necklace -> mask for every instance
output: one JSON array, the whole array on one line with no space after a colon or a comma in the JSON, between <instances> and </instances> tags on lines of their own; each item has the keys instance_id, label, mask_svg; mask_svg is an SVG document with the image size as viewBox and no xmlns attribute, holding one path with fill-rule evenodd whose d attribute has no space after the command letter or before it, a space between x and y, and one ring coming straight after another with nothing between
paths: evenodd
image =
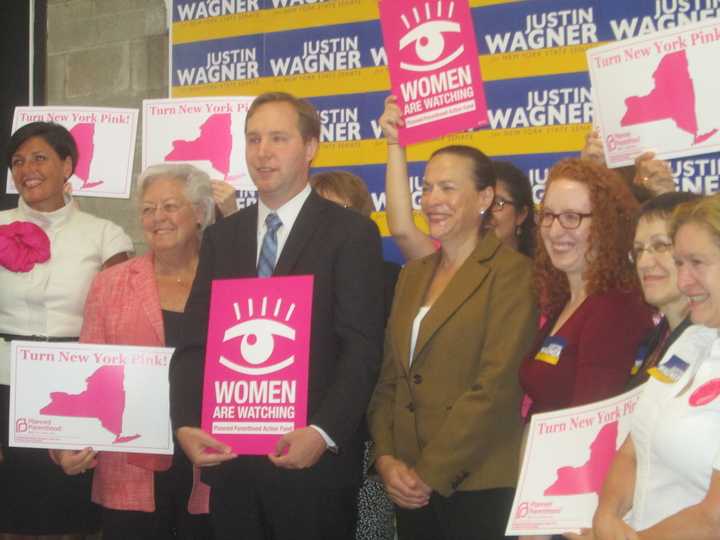
<instances>
[{"instance_id":1,"label":"necklace","mask_svg":"<svg viewBox=\"0 0 720 540\"><path fill-rule=\"evenodd\" d=\"M157 278L173 282L179 285L185 283L190 283L193 281L197 267L197 260L194 260L190 265L189 270L186 266L184 271L181 267L176 273L172 272L164 273L158 273L156 264L155 273ZM175 269L170 266L169 270Z\"/></svg>"},{"instance_id":2,"label":"necklace","mask_svg":"<svg viewBox=\"0 0 720 540\"><path fill-rule=\"evenodd\" d=\"M167 281L171 281L177 284L181 284L192 281L192 275L189 280L185 277L183 273L180 273L176 275L168 274L156 274L156 277Z\"/></svg>"}]
</instances>

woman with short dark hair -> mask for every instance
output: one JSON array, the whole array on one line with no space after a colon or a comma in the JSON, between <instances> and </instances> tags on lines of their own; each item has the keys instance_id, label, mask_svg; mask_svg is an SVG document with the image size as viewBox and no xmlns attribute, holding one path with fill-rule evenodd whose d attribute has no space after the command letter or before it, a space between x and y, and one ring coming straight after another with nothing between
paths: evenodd
<instances>
[{"instance_id":1,"label":"woman with short dark hair","mask_svg":"<svg viewBox=\"0 0 720 540\"><path fill-rule=\"evenodd\" d=\"M662 318L645 339L637 352L628 389L637 386L648 380L648 372L655 367L666 351L679 337L691 323L688 317L688 300L678 288L677 281L677 269L673 258L672 243L670 236L670 223L673 212L679 205L699 199L699 195L686 192L669 192L650 199L641 205L636 221L634 240L629 256L636 269L645 300L650 305L656 308Z\"/></svg>"},{"instance_id":2,"label":"woman with short dark hair","mask_svg":"<svg viewBox=\"0 0 720 540\"><path fill-rule=\"evenodd\" d=\"M47 122L35 122L21 127L12 135L6 154L6 162L20 197L17 209L0 212L0 235L3 239L0 264L0 339L0 384L2 416L0 434L4 461L0 464L0 532L27 534L53 534L90 532L97 527L96 511L90 501L90 475L66 478L50 459L46 450L7 448L9 342L13 340L77 341L83 321L83 306L93 277L101 269L126 258L134 246L121 228L111 222L80 211L65 192L65 186L77 163L77 147L71 134L62 126Z\"/></svg>"}]
</instances>

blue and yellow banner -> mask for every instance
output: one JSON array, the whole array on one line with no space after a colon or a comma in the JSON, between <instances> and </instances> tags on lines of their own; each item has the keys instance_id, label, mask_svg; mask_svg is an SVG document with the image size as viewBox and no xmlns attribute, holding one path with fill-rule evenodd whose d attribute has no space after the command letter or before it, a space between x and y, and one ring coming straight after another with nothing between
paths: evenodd
<instances>
[{"instance_id":1,"label":"blue and yellow banner","mask_svg":"<svg viewBox=\"0 0 720 540\"><path fill-rule=\"evenodd\" d=\"M309 98L319 110L322 121L321 148L314 164L317 170L343 168L359 174L369 185L381 231L386 235L384 180L385 147L378 121L390 86L378 15L378 0L174 0L172 7L171 62L171 97L234 95L256 95L269 90L281 90ZM557 159L578 153L592 125L591 91L584 51L601 43L642 35L700 20L720 17L720 0L635 0L628 2L593 0L470 0L490 119L488 127L412 146L409 150L412 200L417 209L424 162L433 150L449 143L475 145L494 158L512 161L529 175L537 201L542 195L548 169ZM707 193L718 191L720 180L720 153L673 160L671 164L679 189ZM391 242L387 243L388 252L395 252Z\"/></svg>"}]
</instances>

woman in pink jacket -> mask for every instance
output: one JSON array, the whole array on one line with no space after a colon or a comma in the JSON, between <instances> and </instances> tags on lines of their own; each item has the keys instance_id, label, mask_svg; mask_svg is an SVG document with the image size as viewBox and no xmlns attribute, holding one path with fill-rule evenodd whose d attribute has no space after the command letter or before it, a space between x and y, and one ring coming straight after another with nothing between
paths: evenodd
<instances>
[{"instance_id":1,"label":"woman in pink jacket","mask_svg":"<svg viewBox=\"0 0 720 540\"><path fill-rule=\"evenodd\" d=\"M196 271L202 230L214 220L213 193L209 176L189 165L155 165L147 168L138 179L139 208L143 231L149 250L146 254L102 272L95 278L87 299L80 341L88 343L151 346L174 346L179 338L180 322ZM95 452L90 448L80 451L54 451L54 456L68 475L81 474L94 467L92 500L103 507L102 526L104 540L131 538L155 540L169 538L202 539L211 537L207 513L209 489L197 479L178 445L174 456Z\"/></svg>"}]
</instances>

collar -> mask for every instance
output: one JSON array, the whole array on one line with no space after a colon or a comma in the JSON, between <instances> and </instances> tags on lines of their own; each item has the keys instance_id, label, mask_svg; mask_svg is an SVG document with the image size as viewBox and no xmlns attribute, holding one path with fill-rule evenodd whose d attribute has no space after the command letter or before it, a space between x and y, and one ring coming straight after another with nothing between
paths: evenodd
<instances>
[{"instance_id":1,"label":"collar","mask_svg":"<svg viewBox=\"0 0 720 540\"><path fill-rule=\"evenodd\" d=\"M477 244L466 260L473 260L478 262L482 262L490 259L494 257L496 253L501 247L502 243L492 231L486 231L479 239ZM436 250L431 254L420 260L425 264L438 265L442 257L442 248Z\"/></svg>"},{"instance_id":2,"label":"collar","mask_svg":"<svg viewBox=\"0 0 720 540\"><path fill-rule=\"evenodd\" d=\"M312 191L308 183L296 196L274 211L278 216L282 223L282 227L287 231L291 230L304 204ZM266 216L272 212L258 197L258 231L263 231L266 229L265 222Z\"/></svg>"},{"instance_id":3,"label":"collar","mask_svg":"<svg viewBox=\"0 0 720 540\"><path fill-rule=\"evenodd\" d=\"M35 210L28 205L21 196L18 200L18 209L21 219L34 223L44 229L50 229L61 226L67 222L77 210L73 200L71 196L67 194L64 197L65 205L59 209L51 212L43 212Z\"/></svg>"}]
</instances>

